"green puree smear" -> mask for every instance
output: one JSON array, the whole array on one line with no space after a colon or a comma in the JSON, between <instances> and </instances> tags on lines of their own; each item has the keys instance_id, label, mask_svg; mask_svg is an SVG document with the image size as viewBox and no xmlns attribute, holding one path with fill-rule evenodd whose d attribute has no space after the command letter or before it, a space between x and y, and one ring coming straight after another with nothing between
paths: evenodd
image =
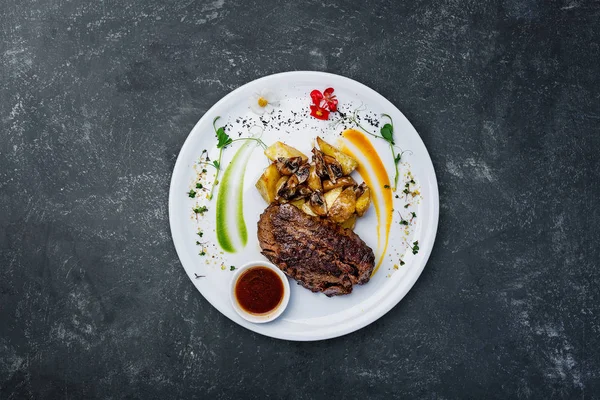
<instances>
[{"instance_id":1,"label":"green puree smear","mask_svg":"<svg viewBox=\"0 0 600 400\"><path fill-rule=\"evenodd\" d=\"M242 249L247 243L248 236L243 211L243 184L246 167L252 152L258 143L254 141L246 141L240 148L235 155L226 170L221 181L218 193L216 216L216 231L218 241L223 250L232 253L237 251L236 245L239 243Z\"/></svg>"}]
</instances>

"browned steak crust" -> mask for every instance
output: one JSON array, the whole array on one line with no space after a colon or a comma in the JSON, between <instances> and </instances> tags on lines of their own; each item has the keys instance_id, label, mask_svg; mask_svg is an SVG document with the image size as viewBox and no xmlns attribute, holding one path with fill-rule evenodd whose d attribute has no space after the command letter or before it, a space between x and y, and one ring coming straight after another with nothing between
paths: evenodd
<instances>
[{"instance_id":1,"label":"browned steak crust","mask_svg":"<svg viewBox=\"0 0 600 400\"><path fill-rule=\"evenodd\" d=\"M352 231L327 220L310 216L290 204L271 204L260 217L258 224L258 239L263 254L284 272L306 288L314 292L323 292L328 296L348 294L354 285L368 282L374 267L374 255L372 250Z\"/></svg>"}]
</instances>

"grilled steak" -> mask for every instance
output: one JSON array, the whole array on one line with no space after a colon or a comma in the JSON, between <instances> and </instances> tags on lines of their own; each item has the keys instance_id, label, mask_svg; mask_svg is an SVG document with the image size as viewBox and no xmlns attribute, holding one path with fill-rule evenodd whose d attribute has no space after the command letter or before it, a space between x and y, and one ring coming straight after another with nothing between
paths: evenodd
<instances>
[{"instance_id":1,"label":"grilled steak","mask_svg":"<svg viewBox=\"0 0 600 400\"><path fill-rule=\"evenodd\" d=\"M351 292L354 284L363 284L369 281L374 265L374 252L355 233L330 221L310 216L290 204L279 205L274 203L269 206L260 217L258 224L258 239L263 254L289 276L297 280L299 284L314 292L322 292L328 296L347 294Z\"/></svg>"}]
</instances>

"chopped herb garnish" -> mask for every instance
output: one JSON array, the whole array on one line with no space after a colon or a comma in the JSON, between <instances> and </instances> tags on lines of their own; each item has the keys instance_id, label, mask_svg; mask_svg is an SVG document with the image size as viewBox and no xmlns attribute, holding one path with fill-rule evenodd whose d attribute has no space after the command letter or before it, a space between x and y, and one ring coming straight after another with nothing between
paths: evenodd
<instances>
[{"instance_id":1,"label":"chopped herb garnish","mask_svg":"<svg viewBox=\"0 0 600 400\"><path fill-rule=\"evenodd\" d=\"M203 237L203 232L202 231L198 231L197 234L198 236Z\"/></svg>"},{"instance_id":2,"label":"chopped herb garnish","mask_svg":"<svg viewBox=\"0 0 600 400\"><path fill-rule=\"evenodd\" d=\"M235 266L230 266L230 271L233 271L237 268Z\"/></svg>"},{"instance_id":3,"label":"chopped herb garnish","mask_svg":"<svg viewBox=\"0 0 600 400\"><path fill-rule=\"evenodd\" d=\"M386 189L389 189L390 187L390 186L386 184L385 186L384 184L384 188Z\"/></svg>"},{"instance_id":4,"label":"chopped herb garnish","mask_svg":"<svg viewBox=\"0 0 600 400\"><path fill-rule=\"evenodd\" d=\"M416 255L418 253L419 249L418 241L414 241L416 242L413 242L413 246L411 246L412 252L412 253Z\"/></svg>"},{"instance_id":5,"label":"chopped herb garnish","mask_svg":"<svg viewBox=\"0 0 600 400\"><path fill-rule=\"evenodd\" d=\"M206 173L208 171L206 169L202 169L202 173Z\"/></svg>"},{"instance_id":6,"label":"chopped herb garnish","mask_svg":"<svg viewBox=\"0 0 600 400\"><path fill-rule=\"evenodd\" d=\"M410 223L406 220L401 220L400 223L402 225L408 226L409 224Z\"/></svg>"},{"instance_id":7,"label":"chopped herb garnish","mask_svg":"<svg viewBox=\"0 0 600 400\"><path fill-rule=\"evenodd\" d=\"M196 188L198 189L202 189L203 187L204 186L200 183L196 183Z\"/></svg>"},{"instance_id":8,"label":"chopped herb garnish","mask_svg":"<svg viewBox=\"0 0 600 400\"><path fill-rule=\"evenodd\" d=\"M201 243L198 241L196 241L196 245L200 245Z\"/></svg>"},{"instance_id":9,"label":"chopped herb garnish","mask_svg":"<svg viewBox=\"0 0 600 400\"><path fill-rule=\"evenodd\" d=\"M198 254L201 256L205 256L206 254L207 253L203 250Z\"/></svg>"},{"instance_id":10,"label":"chopped herb garnish","mask_svg":"<svg viewBox=\"0 0 600 400\"><path fill-rule=\"evenodd\" d=\"M406 183L405 186L407 188L411 187L410 186L410 183Z\"/></svg>"},{"instance_id":11,"label":"chopped herb garnish","mask_svg":"<svg viewBox=\"0 0 600 400\"><path fill-rule=\"evenodd\" d=\"M400 266L406 265L404 264L406 263L402 260L400 260Z\"/></svg>"},{"instance_id":12,"label":"chopped herb garnish","mask_svg":"<svg viewBox=\"0 0 600 400\"><path fill-rule=\"evenodd\" d=\"M197 207L193 208L193 211L197 214L203 215L204 213L208 211L208 208L205 206L200 206L202 207Z\"/></svg>"},{"instance_id":13,"label":"chopped herb garnish","mask_svg":"<svg viewBox=\"0 0 600 400\"><path fill-rule=\"evenodd\" d=\"M403 192L403 193L408 194L409 194L409 190L408 189L404 189Z\"/></svg>"},{"instance_id":14,"label":"chopped herb garnish","mask_svg":"<svg viewBox=\"0 0 600 400\"><path fill-rule=\"evenodd\" d=\"M410 203L409 203L405 205L404 208L408 208L410 205Z\"/></svg>"},{"instance_id":15,"label":"chopped herb garnish","mask_svg":"<svg viewBox=\"0 0 600 400\"><path fill-rule=\"evenodd\" d=\"M409 182L413 184L415 184L415 182L412 178Z\"/></svg>"},{"instance_id":16,"label":"chopped herb garnish","mask_svg":"<svg viewBox=\"0 0 600 400\"><path fill-rule=\"evenodd\" d=\"M195 198L196 194L196 193L193 189L188 192L188 196L191 198Z\"/></svg>"},{"instance_id":17,"label":"chopped herb garnish","mask_svg":"<svg viewBox=\"0 0 600 400\"><path fill-rule=\"evenodd\" d=\"M415 212L412 212L411 214L413 218L416 218L417 216Z\"/></svg>"}]
</instances>

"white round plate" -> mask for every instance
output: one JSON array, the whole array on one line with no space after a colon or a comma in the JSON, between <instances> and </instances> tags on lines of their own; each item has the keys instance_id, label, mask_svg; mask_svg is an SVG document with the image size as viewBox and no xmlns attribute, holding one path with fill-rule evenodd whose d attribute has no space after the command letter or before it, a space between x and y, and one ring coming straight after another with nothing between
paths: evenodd
<instances>
[{"instance_id":1,"label":"white round plate","mask_svg":"<svg viewBox=\"0 0 600 400\"><path fill-rule=\"evenodd\" d=\"M422 272L433 247L437 229L439 210L438 189L433 165L425 147L416 130L395 106L375 91L351 79L323 72L287 72L261 78L247 84L228 94L207 111L191 131L178 156L172 176L169 199L169 214L171 231L176 250L186 272L200 293L223 314L238 324L258 333L280 339L307 341L333 338L355 331L378 319L398 303L412 287ZM383 256L382 264L366 285L355 286L351 294L329 298L320 293L313 293L292 281L290 299L287 309L277 320L264 324L254 324L243 319L233 310L229 296L230 283L234 274L231 267L240 266L250 261L266 259L260 252L256 232L259 217L267 205L254 186L268 163L261 148L253 141L236 141L224 149L221 165L220 179L240 148L245 147L240 153L248 162L230 174L242 194L241 210L247 231L247 243L233 235L235 253L223 251L218 242L216 232L216 210L220 185L216 185L213 200L206 199L216 168L200 163L207 153L211 163L218 158L217 141L212 121L218 116L216 127L225 126L226 133L232 138L248 137L259 133L266 146L280 140L309 155L317 135L334 145L346 143L340 134L346 128L356 126L347 118L355 112L362 127L379 136L382 125L388 121L381 114L387 114L393 118L394 138L398 151L405 151L399 164L400 176L397 190L393 195L393 218L389 235L389 245L384 251L377 239L378 219L373 206L358 220L354 231L375 251L376 261ZM339 113L332 113L326 122L309 116L311 100L309 94L314 88L322 91L329 86L335 89L340 109L347 117L341 122ZM256 115L249 109L249 98L264 89L269 90L280 97L279 105L270 114ZM395 175L394 162L389 145L385 140L367 136L383 163L392 183ZM235 213L237 209L233 198L223 212L231 217L230 228L237 219L226 213ZM373 197L382 196L392 188L372 187ZM209 210L197 215L192 208L204 206ZM352 176L359 182L364 179L355 171ZM197 194L193 199L187 194L193 189ZM403 192L407 183L409 194ZM198 182L204 188L195 189ZM359 156L359 162L367 162ZM419 249L414 251L416 241Z\"/></svg>"}]
</instances>

